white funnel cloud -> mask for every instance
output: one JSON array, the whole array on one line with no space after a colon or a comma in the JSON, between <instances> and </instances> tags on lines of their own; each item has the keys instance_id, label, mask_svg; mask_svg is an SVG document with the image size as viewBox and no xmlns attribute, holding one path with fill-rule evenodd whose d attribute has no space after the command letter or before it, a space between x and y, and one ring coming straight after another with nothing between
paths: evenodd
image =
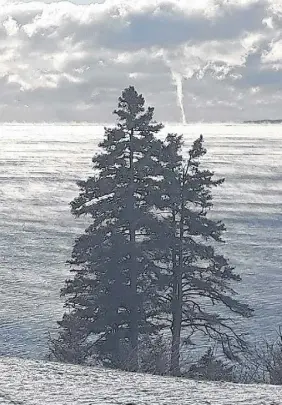
<instances>
[{"instance_id":1,"label":"white funnel cloud","mask_svg":"<svg viewBox=\"0 0 282 405\"><path fill-rule=\"evenodd\" d=\"M178 104L180 108L181 112L182 120L183 125L187 124L186 117L184 106L183 84L183 79L182 75L172 70L171 73L172 73L172 77L176 87L177 93L177 98Z\"/></svg>"}]
</instances>

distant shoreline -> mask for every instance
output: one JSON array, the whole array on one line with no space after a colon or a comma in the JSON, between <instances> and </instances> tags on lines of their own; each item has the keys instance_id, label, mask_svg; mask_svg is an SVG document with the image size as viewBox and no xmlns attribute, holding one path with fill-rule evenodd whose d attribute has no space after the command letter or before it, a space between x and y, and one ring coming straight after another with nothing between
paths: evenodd
<instances>
[{"instance_id":1,"label":"distant shoreline","mask_svg":"<svg viewBox=\"0 0 282 405\"><path fill-rule=\"evenodd\" d=\"M262 120L249 120L242 122L245 124L282 124L282 119L273 120L269 119L266 119Z\"/></svg>"},{"instance_id":2,"label":"distant shoreline","mask_svg":"<svg viewBox=\"0 0 282 405\"><path fill-rule=\"evenodd\" d=\"M72 121L66 122L55 121L55 122L42 121L30 122L19 121L3 122L0 121L0 127L7 126L85 126L106 127L110 126L115 125L115 122L108 122L104 123L83 121L79 122ZM231 122L225 121L212 121L214 122L202 121L188 122L185 124L178 122L171 122L161 121L165 126L178 127L186 127L198 125L223 125L228 126L250 124L282 124L282 119L273 120L269 119L262 120L255 120L235 121Z\"/></svg>"}]
</instances>

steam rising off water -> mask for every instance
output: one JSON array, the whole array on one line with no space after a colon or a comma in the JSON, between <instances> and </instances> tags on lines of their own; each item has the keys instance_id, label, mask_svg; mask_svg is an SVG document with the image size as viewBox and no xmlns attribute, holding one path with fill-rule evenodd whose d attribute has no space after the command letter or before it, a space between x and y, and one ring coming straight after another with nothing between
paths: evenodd
<instances>
[{"instance_id":1,"label":"steam rising off water","mask_svg":"<svg viewBox=\"0 0 282 405\"><path fill-rule=\"evenodd\" d=\"M78 126L60 125L7 125L0 128L0 205L1 209L0 222L1 281L0 302L0 353L36 357L43 357L47 349L47 334L61 316L63 307L59 297L59 291L69 273L65 262L69 258L75 237L83 231L87 223L87 219L76 220L71 216L68 203L79 193L75 181L85 178L92 173L91 159L103 134L103 128L94 125ZM208 124L166 127L166 131L183 133L187 147L202 133L208 150L206 165L215 171L218 176L227 178L225 184L216 191L214 216L224 221L228 228L224 250L243 277L242 285L234 287L240 292L240 298L249 302L256 310L255 317L242 323L242 329L246 328L253 338L273 334L281 322L282 307L282 250L281 246L282 224L282 150L281 145L282 127L277 125L268 126Z\"/></svg>"}]
</instances>

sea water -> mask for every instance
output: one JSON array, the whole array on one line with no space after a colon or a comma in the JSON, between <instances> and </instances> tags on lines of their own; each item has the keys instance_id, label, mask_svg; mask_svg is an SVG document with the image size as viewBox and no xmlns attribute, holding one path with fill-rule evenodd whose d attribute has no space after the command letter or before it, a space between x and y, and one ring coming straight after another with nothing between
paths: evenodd
<instances>
[{"instance_id":1,"label":"sea water","mask_svg":"<svg viewBox=\"0 0 282 405\"><path fill-rule=\"evenodd\" d=\"M0 254L1 258L0 309L0 354L42 358L47 352L48 333L54 329L63 312L63 302L60 298L60 290L70 271L65 262L70 256L75 237L82 233L88 222L87 218L75 219L70 212L69 202L78 194L77 180L87 178L92 172L92 157L97 152L99 143L103 138L103 127L95 125L31 125L10 124L0 126ZM202 133L208 153L204 160L205 167L214 170L217 177L225 177L225 183L215 191L213 216L224 221L227 227L223 250L244 280L235 287L239 294L237 298L249 303L255 310L255 317L241 323L241 329L249 332L252 339L274 336L282 320L282 125L210 124L193 124L184 126L178 125L167 125L161 136L168 132L183 133L186 153L190 145Z\"/></svg>"}]
</instances>

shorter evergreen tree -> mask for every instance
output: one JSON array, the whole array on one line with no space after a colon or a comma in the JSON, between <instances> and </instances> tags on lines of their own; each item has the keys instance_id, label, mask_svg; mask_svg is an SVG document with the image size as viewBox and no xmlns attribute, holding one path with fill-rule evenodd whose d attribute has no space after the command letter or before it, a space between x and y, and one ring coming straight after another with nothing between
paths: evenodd
<instances>
[{"instance_id":1,"label":"shorter evergreen tree","mask_svg":"<svg viewBox=\"0 0 282 405\"><path fill-rule=\"evenodd\" d=\"M226 363L223 359L217 358L214 354L212 348L209 348L203 356L199 360L199 361L191 366L187 374L188 377L200 380L217 381L224 381L231 382L235 380L234 371L234 365Z\"/></svg>"},{"instance_id":2,"label":"shorter evergreen tree","mask_svg":"<svg viewBox=\"0 0 282 405\"><path fill-rule=\"evenodd\" d=\"M59 336L52 338L50 335L49 342L49 350L50 348L48 359L67 363L78 364L82 364L86 362L89 356L90 349L90 345L86 341L87 334L84 323L78 318L73 317L71 313L65 313L62 320L58 322L58 323L61 328L59 332Z\"/></svg>"},{"instance_id":3,"label":"shorter evergreen tree","mask_svg":"<svg viewBox=\"0 0 282 405\"><path fill-rule=\"evenodd\" d=\"M162 334L155 335L143 335L140 344L140 371L147 373L158 375L165 375L169 374L170 350L169 343L168 339L167 341Z\"/></svg>"},{"instance_id":4,"label":"shorter evergreen tree","mask_svg":"<svg viewBox=\"0 0 282 405\"><path fill-rule=\"evenodd\" d=\"M180 376L180 357L181 335L190 337L200 332L222 345L223 352L227 357L235 359L237 353L242 351L246 346L245 341L236 331L232 324L234 320L227 315L228 311L238 316L247 317L252 316L252 310L245 304L236 299L233 283L241 281L241 277L235 273L233 268L225 257L216 251L216 245L223 242L222 235L225 230L224 224L220 221L213 220L208 214L213 205L212 200L212 190L222 184L224 179L214 179L214 173L201 167L201 160L206 153L201 135L194 143L188 153L188 158L185 162L181 154L182 138L176 135L171 134L167 137L164 148L163 161L164 178L162 186L162 197L159 208L162 216L163 230L159 242L157 262L161 268L163 288L160 289L159 296L160 313L166 314L166 319L172 333L171 360L171 374Z\"/></svg>"}]
</instances>

